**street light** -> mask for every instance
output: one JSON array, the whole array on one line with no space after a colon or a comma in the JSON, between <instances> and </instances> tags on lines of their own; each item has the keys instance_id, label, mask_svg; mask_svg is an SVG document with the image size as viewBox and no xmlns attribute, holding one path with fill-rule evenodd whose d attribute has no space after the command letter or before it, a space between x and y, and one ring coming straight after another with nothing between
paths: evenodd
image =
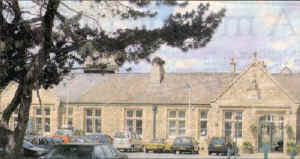
<instances>
[{"instance_id":1,"label":"street light","mask_svg":"<svg viewBox=\"0 0 300 159\"><path fill-rule=\"evenodd\" d=\"M189 113L188 118L189 126L188 124L189 130L189 135L191 135L191 88L189 84L187 82L186 87L189 91L188 96L188 105Z\"/></svg>"}]
</instances>

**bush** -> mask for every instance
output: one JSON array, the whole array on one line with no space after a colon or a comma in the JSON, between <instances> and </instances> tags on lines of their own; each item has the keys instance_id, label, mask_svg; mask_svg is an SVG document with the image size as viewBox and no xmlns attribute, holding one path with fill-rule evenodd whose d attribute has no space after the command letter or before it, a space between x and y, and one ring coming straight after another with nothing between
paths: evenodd
<instances>
[{"instance_id":1,"label":"bush","mask_svg":"<svg viewBox=\"0 0 300 159\"><path fill-rule=\"evenodd\" d=\"M287 145L287 151L289 155L292 151L295 151L297 155L298 151L299 153L299 148L297 146L295 142L288 142Z\"/></svg>"},{"instance_id":2,"label":"bush","mask_svg":"<svg viewBox=\"0 0 300 159\"><path fill-rule=\"evenodd\" d=\"M253 147L251 143L247 141L245 141L244 143L243 141L242 147L243 153L253 153Z\"/></svg>"}]
</instances>

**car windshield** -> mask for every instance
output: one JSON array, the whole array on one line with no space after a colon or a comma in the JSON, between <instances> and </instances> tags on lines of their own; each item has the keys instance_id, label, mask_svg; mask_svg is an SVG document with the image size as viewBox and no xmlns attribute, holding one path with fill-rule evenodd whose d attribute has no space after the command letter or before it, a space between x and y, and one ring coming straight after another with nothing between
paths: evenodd
<instances>
[{"instance_id":1,"label":"car windshield","mask_svg":"<svg viewBox=\"0 0 300 159\"><path fill-rule=\"evenodd\" d=\"M129 137L123 132L118 132L115 134L115 138L124 138Z\"/></svg>"},{"instance_id":2,"label":"car windshield","mask_svg":"<svg viewBox=\"0 0 300 159\"><path fill-rule=\"evenodd\" d=\"M55 146L47 156L47 158L56 159L90 159L92 158L93 150L93 146L81 145L63 145L59 146Z\"/></svg>"},{"instance_id":3,"label":"car windshield","mask_svg":"<svg viewBox=\"0 0 300 159\"><path fill-rule=\"evenodd\" d=\"M192 139L190 138L177 138L176 140L175 138L175 143L191 143L192 141Z\"/></svg>"},{"instance_id":4,"label":"car windshield","mask_svg":"<svg viewBox=\"0 0 300 159\"><path fill-rule=\"evenodd\" d=\"M225 143L224 139L214 139L212 143L215 144L224 144Z\"/></svg>"}]
</instances>

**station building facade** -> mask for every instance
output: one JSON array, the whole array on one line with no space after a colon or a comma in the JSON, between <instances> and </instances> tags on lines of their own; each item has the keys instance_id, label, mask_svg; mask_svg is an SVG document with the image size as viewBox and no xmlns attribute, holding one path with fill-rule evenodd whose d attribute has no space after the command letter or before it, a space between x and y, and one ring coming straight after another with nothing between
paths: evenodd
<instances>
[{"instance_id":1,"label":"station building facade","mask_svg":"<svg viewBox=\"0 0 300 159\"><path fill-rule=\"evenodd\" d=\"M113 136L116 131L133 131L140 135L145 143L154 138L163 138L170 142L177 136L193 136L198 140L201 152L206 153L209 140L214 137L226 137L236 141L240 147L243 142L250 142L253 146L255 152L261 152L263 144L268 142L275 146L277 142L283 141L283 151L287 152L287 142L300 142L300 114L299 110L300 92L300 74L292 73L290 69L286 67L279 73L269 73L263 61L255 57L242 72L236 72L236 63L232 60L230 64L231 71L222 73L168 73L164 71L163 63L153 59L151 73L121 73L109 74L81 73L70 75L59 85L49 90L40 90L41 106L34 93L30 116L30 128L42 135L54 135L58 129L67 125L75 131L81 131L90 134L104 133ZM2 91L0 98L1 112L13 97L17 85L12 83ZM16 119L14 114L10 125L13 129Z\"/></svg>"}]
</instances>

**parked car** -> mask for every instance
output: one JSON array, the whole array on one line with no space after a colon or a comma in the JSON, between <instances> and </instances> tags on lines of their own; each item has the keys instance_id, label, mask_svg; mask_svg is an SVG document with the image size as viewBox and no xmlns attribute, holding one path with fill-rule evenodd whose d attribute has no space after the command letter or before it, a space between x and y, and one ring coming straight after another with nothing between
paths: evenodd
<instances>
[{"instance_id":1,"label":"parked car","mask_svg":"<svg viewBox=\"0 0 300 159\"><path fill-rule=\"evenodd\" d=\"M234 155L235 151L233 148L234 143L229 143L231 142L226 143L225 138L215 137L213 137L210 141L208 147L208 154L211 155L212 153L216 153L216 155L223 154L227 154L229 148L233 149L231 151L232 155L233 153Z\"/></svg>"},{"instance_id":2,"label":"parked car","mask_svg":"<svg viewBox=\"0 0 300 159\"><path fill-rule=\"evenodd\" d=\"M35 157L42 156L48 153L49 150L48 149L36 146L29 142L25 140L24 139L23 146L23 150L24 156L29 157Z\"/></svg>"},{"instance_id":3,"label":"parked car","mask_svg":"<svg viewBox=\"0 0 300 159\"><path fill-rule=\"evenodd\" d=\"M144 144L144 152L147 153L150 151L155 152L164 152L165 150L165 144L166 144L164 139L156 138L158 139L153 139L151 142Z\"/></svg>"},{"instance_id":4,"label":"parked car","mask_svg":"<svg viewBox=\"0 0 300 159\"><path fill-rule=\"evenodd\" d=\"M186 152L197 153L199 152L199 148L198 143L195 139L196 138L188 136L184 136L182 137L176 137L172 145L171 146L171 151L174 153L179 153Z\"/></svg>"},{"instance_id":5,"label":"parked car","mask_svg":"<svg viewBox=\"0 0 300 159\"><path fill-rule=\"evenodd\" d=\"M135 133L129 132L116 132L114 137L113 144L117 149L127 151L133 151L131 152L138 151L143 151L143 146L141 137Z\"/></svg>"},{"instance_id":6,"label":"parked car","mask_svg":"<svg viewBox=\"0 0 300 159\"><path fill-rule=\"evenodd\" d=\"M73 132L72 129L68 128L61 128L59 129L58 129L53 137L59 138L62 139L64 144L68 144L70 141L70 137L73 136Z\"/></svg>"},{"instance_id":7,"label":"parked car","mask_svg":"<svg viewBox=\"0 0 300 159\"><path fill-rule=\"evenodd\" d=\"M41 159L128 159L127 155L120 152L110 144L63 144L61 145L57 145L53 146L49 153L46 155L39 158Z\"/></svg>"},{"instance_id":8,"label":"parked car","mask_svg":"<svg viewBox=\"0 0 300 159\"><path fill-rule=\"evenodd\" d=\"M21 150L21 153L26 157L37 157L42 156L48 153L49 152L48 149L42 148L39 147L34 145L28 141L26 140L23 141L23 146ZM4 154L4 146L2 145L0 145L0 155L3 156Z\"/></svg>"},{"instance_id":9,"label":"parked car","mask_svg":"<svg viewBox=\"0 0 300 159\"><path fill-rule=\"evenodd\" d=\"M97 143L106 143L113 144L113 138L108 135L104 134L100 134L98 135L89 135L86 137L92 141L92 142Z\"/></svg>"},{"instance_id":10,"label":"parked car","mask_svg":"<svg viewBox=\"0 0 300 159\"><path fill-rule=\"evenodd\" d=\"M96 143L96 142L86 136L74 136L70 137L70 143Z\"/></svg>"}]
</instances>

